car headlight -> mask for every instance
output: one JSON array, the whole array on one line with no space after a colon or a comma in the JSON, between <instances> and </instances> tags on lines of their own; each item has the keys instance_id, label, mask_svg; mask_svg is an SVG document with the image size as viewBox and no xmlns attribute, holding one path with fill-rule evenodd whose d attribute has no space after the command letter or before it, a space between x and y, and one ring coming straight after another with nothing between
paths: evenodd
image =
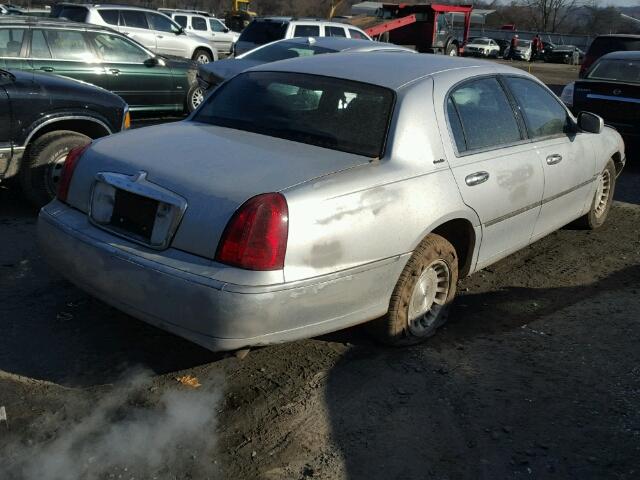
<instances>
[{"instance_id":1,"label":"car headlight","mask_svg":"<svg viewBox=\"0 0 640 480\"><path fill-rule=\"evenodd\" d=\"M575 84L576 83L572 82L568 84L567 84L562 91L560 99L569 107L572 107L573 105L574 90Z\"/></svg>"}]
</instances>

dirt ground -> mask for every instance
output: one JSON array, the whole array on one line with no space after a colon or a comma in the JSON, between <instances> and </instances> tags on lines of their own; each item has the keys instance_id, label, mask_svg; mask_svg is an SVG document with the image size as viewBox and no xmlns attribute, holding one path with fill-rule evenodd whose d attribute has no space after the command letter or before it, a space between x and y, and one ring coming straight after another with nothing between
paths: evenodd
<instances>
[{"instance_id":1,"label":"dirt ground","mask_svg":"<svg viewBox=\"0 0 640 480\"><path fill-rule=\"evenodd\" d=\"M595 233L565 228L461 282L450 324L426 344L404 349L390 349L373 344L359 327L310 340L252 350L245 359L210 352L118 312L73 287L43 263L35 243L36 212L28 207L13 184L0 184L0 406L6 406L7 422L0 420L0 479L93 479L398 479L519 478L640 479L640 200L640 155L635 155L618 182L615 205L605 226ZM575 76L566 66L533 66L547 83L561 85ZM187 385L196 380L202 385L196 389Z\"/></svg>"}]
</instances>

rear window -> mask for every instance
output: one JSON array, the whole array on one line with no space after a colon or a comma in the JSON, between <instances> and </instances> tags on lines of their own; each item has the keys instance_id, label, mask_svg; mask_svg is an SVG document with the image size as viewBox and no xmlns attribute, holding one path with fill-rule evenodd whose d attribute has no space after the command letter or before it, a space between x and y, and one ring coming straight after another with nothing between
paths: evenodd
<instances>
[{"instance_id":1,"label":"rear window","mask_svg":"<svg viewBox=\"0 0 640 480\"><path fill-rule=\"evenodd\" d=\"M629 83L640 84L640 60L624 60L604 59L597 63L591 70L587 77L588 79L612 81Z\"/></svg>"},{"instance_id":2,"label":"rear window","mask_svg":"<svg viewBox=\"0 0 640 480\"><path fill-rule=\"evenodd\" d=\"M57 5L59 6L54 6L51 12L51 17L60 18L64 18L72 21L81 22L85 22L88 11L86 8L82 7L71 6Z\"/></svg>"},{"instance_id":3,"label":"rear window","mask_svg":"<svg viewBox=\"0 0 640 480\"><path fill-rule=\"evenodd\" d=\"M597 37L592 43L588 50L588 54L593 57L599 57L611 52L618 51L629 51L640 50L640 38L610 37Z\"/></svg>"},{"instance_id":4,"label":"rear window","mask_svg":"<svg viewBox=\"0 0 640 480\"><path fill-rule=\"evenodd\" d=\"M243 31L239 39L239 41L249 42L260 45L274 41L279 40L284 38L288 26L288 22L256 21L252 21Z\"/></svg>"},{"instance_id":5,"label":"rear window","mask_svg":"<svg viewBox=\"0 0 640 480\"><path fill-rule=\"evenodd\" d=\"M382 156L394 100L394 91L378 86L328 77L280 72L247 72L222 85L207 100L194 117L194 121L281 138L293 141L374 158Z\"/></svg>"},{"instance_id":6,"label":"rear window","mask_svg":"<svg viewBox=\"0 0 640 480\"><path fill-rule=\"evenodd\" d=\"M336 51L315 45L304 45L299 43L287 42L279 42L274 44L255 50L242 58L252 60L268 63L280 60L317 55Z\"/></svg>"}]
</instances>

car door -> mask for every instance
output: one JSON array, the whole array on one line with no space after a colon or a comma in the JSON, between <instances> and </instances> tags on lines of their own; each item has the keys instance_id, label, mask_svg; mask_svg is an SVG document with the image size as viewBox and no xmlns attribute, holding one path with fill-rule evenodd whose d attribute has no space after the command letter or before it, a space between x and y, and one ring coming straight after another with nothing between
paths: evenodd
<instances>
[{"instance_id":1,"label":"car door","mask_svg":"<svg viewBox=\"0 0 640 480\"><path fill-rule=\"evenodd\" d=\"M132 10L120 10L120 24L118 30L122 33L128 36L142 45L146 48L154 52L158 52L156 33L150 30L146 15L144 11Z\"/></svg>"},{"instance_id":2,"label":"car door","mask_svg":"<svg viewBox=\"0 0 640 480\"><path fill-rule=\"evenodd\" d=\"M26 53L28 41L27 42L26 28L5 27L0 29L0 68L4 68L9 69L13 68L18 69L29 68L25 62L24 57Z\"/></svg>"},{"instance_id":3,"label":"car door","mask_svg":"<svg viewBox=\"0 0 640 480\"><path fill-rule=\"evenodd\" d=\"M90 37L96 51L100 58L107 73L108 89L122 97L129 105L132 111L178 109L182 108L184 92L178 92L175 88L171 70L162 59L156 59L153 55L125 37L120 35L103 32L91 32Z\"/></svg>"},{"instance_id":4,"label":"car door","mask_svg":"<svg viewBox=\"0 0 640 480\"><path fill-rule=\"evenodd\" d=\"M536 223L533 235L534 239L545 235L567 224L579 216L590 196L595 169L595 158L588 134L578 133L573 121L560 101L543 86L528 78L507 76L504 80L516 101L526 125L529 137L533 140L544 169L544 191L540 215Z\"/></svg>"},{"instance_id":5,"label":"car door","mask_svg":"<svg viewBox=\"0 0 640 480\"><path fill-rule=\"evenodd\" d=\"M526 140L523 126L502 85L496 77L490 76L462 82L440 98L445 98L444 114L452 142L444 141L450 165L464 202L476 212L482 224L482 235L477 268L481 268L528 244L540 210L544 181L542 166L535 147Z\"/></svg>"},{"instance_id":6,"label":"car door","mask_svg":"<svg viewBox=\"0 0 640 480\"><path fill-rule=\"evenodd\" d=\"M211 33L214 42L216 47L223 52L230 52L234 41L234 33L228 28L219 20L215 18L209 18L208 20Z\"/></svg>"},{"instance_id":7,"label":"car door","mask_svg":"<svg viewBox=\"0 0 640 480\"><path fill-rule=\"evenodd\" d=\"M161 54L170 55L186 58L190 58L192 54L190 50L185 44L185 36L181 34L181 30L177 24L163 14L147 12L147 17L150 30L156 37L156 44L157 52Z\"/></svg>"},{"instance_id":8,"label":"car door","mask_svg":"<svg viewBox=\"0 0 640 480\"><path fill-rule=\"evenodd\" d=\"M12 78L0 71L0 179L2 178L8 166L12 151L11 126L11 117L10 100L5 87L12 82Z\"/></svg>"},{"instance_id":9,"label":"car door","mask_svg":"<svg viewBox=\"0 0 640 480\"><path fill-rule=\"evenodd\" d=\"M68 77L96 85L108 89L106 75L103 67L90 44L84 31L67 29L44 29L36 28L31 30L31 37L28 62L34 71L46 72Z\"/></svg>"}]
</instances>

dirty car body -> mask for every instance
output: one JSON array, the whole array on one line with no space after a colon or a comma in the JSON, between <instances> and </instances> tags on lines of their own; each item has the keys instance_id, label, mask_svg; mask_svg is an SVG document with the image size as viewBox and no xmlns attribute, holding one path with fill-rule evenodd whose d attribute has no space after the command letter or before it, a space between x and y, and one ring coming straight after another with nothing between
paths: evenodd
<instances>
[{"instance_id":1,"label":"dirty car body","mask_svg":"<svg viewBox=\"0 0 640 480\"><path fill-rule=\"evenodd\" d=\"M471 274L583 215L589 209L603 166L613 157L621 170L625 151L618 133L606 128L599 135L580 131L573 116L549 90L527 73L512 68L473 60L406 54L352 53L276 62L252 69L221 85L187 121L150 127L95 141L76 163L66 198L53 201L41 211L38 230L42 250L50 263L75 284L121 310L213 350L228 350L305 338L376 319L388 312L392 293L406 264L426 236L436 232L454 244L461 275ZM535 136L515 113L516 106L504 92L515 88L543 95L560 109L560 131L552 118L543 137ZM463 116L481 106L481 110L463 120L483 125L499 99L506 103L505 128L497 129L498 118L477 135L462 136L451 103ZM553 155L563 155L564 162L549 162Z\"/></svg>"}]
</instances>

